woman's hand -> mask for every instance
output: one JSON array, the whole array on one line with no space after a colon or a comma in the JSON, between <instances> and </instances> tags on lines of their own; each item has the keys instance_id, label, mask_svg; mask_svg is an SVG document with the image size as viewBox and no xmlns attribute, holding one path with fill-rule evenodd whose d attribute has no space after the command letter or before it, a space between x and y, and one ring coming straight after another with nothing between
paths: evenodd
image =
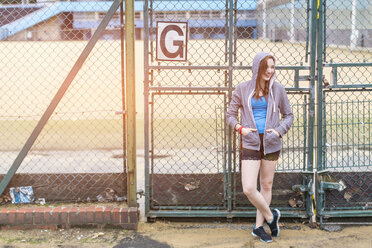
<instances>
[{"instance_id":1,"label":"woman's hand","mask_svg":"<svg viewBox=\"0 0 372 248\"><path fill-rule=\"evenodd\" d=\"M257 129L249 128L242 128L241 133L244 137L245 136L249 134L251 132L257 132Z\"/></svg>"},{"instance_id":2,"label":"woman's hand","mask_svg":"<svg viewBox=\"0 0 372 248\"><path fill-rule=\"evenodd\" d=\"M279 138L280 136L279 132L273 129L269 129L265 131L270 132L274 132Z\"/></svg>"}]
</instances>

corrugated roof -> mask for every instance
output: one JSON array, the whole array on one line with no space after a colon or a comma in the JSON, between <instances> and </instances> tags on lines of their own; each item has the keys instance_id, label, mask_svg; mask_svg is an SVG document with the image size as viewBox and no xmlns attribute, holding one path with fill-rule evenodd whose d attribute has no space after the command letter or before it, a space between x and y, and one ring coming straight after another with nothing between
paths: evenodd
<instances>
[{"instance_id":1,"label":"corrugated roof","mask_svg":"<svg viewBox=\"0 0 372 248\"><path fill-rule=\"evenodd\" d=\"M34 4L24 5L28 7L32 6L43 7L40 9L17 20L0 27L0 40L6 39L6 38L40 23L64 12L107 12L113 2L111 1L84 1L82 2L58 2L42 4ZM222 10L226 9L226 1L215 1L211 0L207 1L153 1L153 11L199 11ZM256 0L249 0L238 4L238 10L252 10L256 8ZM139 12L143 11L143 1L134 1L134 9ZM218 23L208 22L212 25L216 25L221 26ZM7 5L6 8L12 7L11 5ZM20 5L12 5L16 7Z\"/></svg>"}]
</instances>

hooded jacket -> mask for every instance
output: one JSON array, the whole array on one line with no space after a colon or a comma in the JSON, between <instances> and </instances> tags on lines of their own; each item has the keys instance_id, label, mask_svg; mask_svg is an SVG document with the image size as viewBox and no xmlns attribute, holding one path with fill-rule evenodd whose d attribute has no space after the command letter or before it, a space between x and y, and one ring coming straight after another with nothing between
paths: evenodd
<instances>
[{"instance_id":1,"label":"hooded jacket","mask_svg":"<svg viewBox=\"0 0 372 248\"><path fill-rule=\"evenodd\" d=\"M268 101L265 131L263 137L263 142L264 154L272 153L281 150L282 146L282 136L289 130L292 125L294 117L290 105L285 89L280 83L275 81L275 71L269 82L269 91L267 101ZM241 125L244 127L257 129L255 123L251 104L251 100L255 92L256 80L258 75L258 71L261 60L270 55L269 53L261 52L254 57L252 67L253 76L251 80L238 84L232 96L227 113L227 122L233 129L238 123L237 117L239 109L241 109ZM249 132L248 134L242 137L242 144L243 148L255 150L260 150L260 140L258 132ZM280 138L275 132L265 132L269 129L274 129L280 134ZM279 110L282 116L282 120L280 122L279 114Z\"/></svg>"}]
</instances>

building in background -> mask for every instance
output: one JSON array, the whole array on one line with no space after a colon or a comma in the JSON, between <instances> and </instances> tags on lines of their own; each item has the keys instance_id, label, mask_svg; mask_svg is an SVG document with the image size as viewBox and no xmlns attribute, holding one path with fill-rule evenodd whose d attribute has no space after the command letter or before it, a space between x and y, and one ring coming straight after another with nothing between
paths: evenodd
<instances>
[{"instance_id":1,"label":"building in background","mask_svg":"<svg viewBox=\"0 0 372 248\"><path fill-rule=\"evenodd\" d=\"M105 15L112 3L111 1L83 1L67 2L63 1L49 2L39 1L35 3L15 4L6 4L0 5L0 40L31 40L35 41L42 40L88 40L92 35ZM277 42L283 41L298 42L305 42L308 38L308 29L310 19L308 10L310 1L302 0L248 0L244 1L235 1L234 20L235 38L255 39L259 38ZM193 0L176 1L169 0L167 1L151 1L155 8L150 19L154 28L157 21L163 20L170 21L187 21L189 28L189 39L226 39L229 25L227 17L228 13L225 1L217 0L201 1ZM336 0L331 2L326 2L327 21L326 26L326 42L330 44L348 46L353 49L357 47L372 47L372 22L365 17L372 12L372 2L368 0ZM135 1L135 36L137 40L143 39L144 18L143 7L143 1ZM110 22L101 39L110 40L120 39L120 17L118 11ZM155 29L151 32L155 37ZM2 0L6 2L12 0Z\"/></svg>"},{"instance_id":2,"label":"building in background","mask_svg":"<svg viewBox=\"0 0 372 248\"><path fill-rule=\"evenodd\" d=\"M80 1L78 2L65 2L41 3L18 5L6 5L0 6L0 40L6 40L88 40L92 35L104 17L112 2L104 1ZM226 9L215 10L213 5L200 1L198 5L189 3L198 1L184 1L189 4L180 4L177 1L177 8L165 8L161 11L157 11L153 13L153 27L158 20L188 21L190 39L224 39L227 25ZM249 5L245 5L244 9L238 10L238 14L245 18L235 23L237 28L247 30L244 32L239 32L243 38L257 38L256 28L255 7L254 1L248 1ZM101 38L108 40L120 39L120 17L118 11L113 17ZM135 1L135 33L136 39L142 39L144 26L143 1ZM169 7L168 1L161 1L162 4ZM225 2L218 1L220 4Z\"/></svg>"}]
</instances>

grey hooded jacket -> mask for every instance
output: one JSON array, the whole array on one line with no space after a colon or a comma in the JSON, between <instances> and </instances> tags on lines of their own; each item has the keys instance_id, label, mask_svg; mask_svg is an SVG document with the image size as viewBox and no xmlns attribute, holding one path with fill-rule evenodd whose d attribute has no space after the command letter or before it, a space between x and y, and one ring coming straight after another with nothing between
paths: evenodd
<instances>
[{"instance_id":1,"label":"grey hooded jacket","mask_svg":"<svg viewBox=\"0 0 372 248\"><path fill-rule=\"evenodd\" d=\"M280 134L281 138L274 132L265 132L263 138L264 154L272 153L280 150L282 147L281 137L290 129L294 118L285 89L280 83L274 81L275 79L275 72L270 81L269 86L268 103L265 130L274 129ZM263 52L259 52L254 58L252 66L253 78L249 81L240 83L236 88L232 96L227 113L227 122L233 129L238 123L237 117L239 109L241 109L241 125L245 127L256 129L251 103L251 100L255 91L255 87L260 61L270 54ZM260 149L260 140L258 132L251 132L242 137L242 146L247 149L258 150ZM280 122L279 114L279 110L282 115L282 119Z\"/></svg>"}]
</instances>

